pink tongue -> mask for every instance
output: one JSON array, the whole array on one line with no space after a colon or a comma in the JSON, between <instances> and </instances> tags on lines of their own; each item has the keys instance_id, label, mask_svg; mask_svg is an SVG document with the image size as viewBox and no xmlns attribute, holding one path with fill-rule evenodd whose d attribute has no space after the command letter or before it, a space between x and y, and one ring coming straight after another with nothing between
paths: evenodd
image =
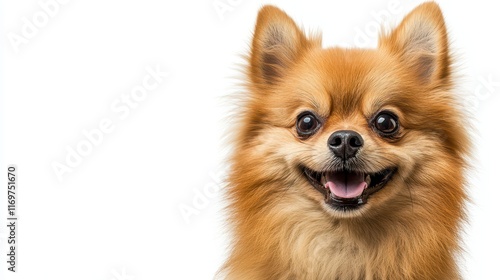
<instances>
[{"instance_id":1,"label":"pink tongue","mask_svg":"<svg viewBox=\"0 0 500 280\"><path fill-rule=\"evenodd\" d=\"M360 196L363 192L367 185L363 174L343 172L329 172L326 176L326 180L325 187L330 189L331 192L336 196L340 198L354 198Z\"/></svg>"}]
</instances>

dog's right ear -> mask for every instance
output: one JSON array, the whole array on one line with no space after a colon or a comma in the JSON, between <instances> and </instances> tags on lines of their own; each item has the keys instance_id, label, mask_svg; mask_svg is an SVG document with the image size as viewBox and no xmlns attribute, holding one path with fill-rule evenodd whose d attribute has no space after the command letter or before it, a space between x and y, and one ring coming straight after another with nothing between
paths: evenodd
<instances>
[{"instance_id":1,"label":"dog's right ear","mask_svg":"<svg viewBox=\"0 0 500 280\"><path fill-rule=\"evenodd\" d=\"M260 11L258 16L253 39L250 60L250 70L253 82L260 85L270 85L278 83L290 67L298 58L303 50L311 44L303 33L286 13L274 6L264 6Z\"/></svg>"}]
</instances>

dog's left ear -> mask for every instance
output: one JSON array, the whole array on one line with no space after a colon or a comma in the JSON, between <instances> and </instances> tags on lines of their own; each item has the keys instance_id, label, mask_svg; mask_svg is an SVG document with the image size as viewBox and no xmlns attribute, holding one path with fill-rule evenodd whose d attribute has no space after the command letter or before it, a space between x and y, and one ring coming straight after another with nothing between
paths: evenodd
<instances>
[{"instance_id":1,"label":"dog's left ear","mask_svg":"<svg viewBox=\"0 0 500 280\"><path fill-rule=\"evenodd\" d=\"M450 73L450 60L448 52L448 44L447 33L443 16L439 7L435 2L427 2L417 7L409 14L405 17L399 26L388 35L381 36L379 46L384 49L397 56L403 64L425 84L447 83Z\"/></svg>"}]
</instances>

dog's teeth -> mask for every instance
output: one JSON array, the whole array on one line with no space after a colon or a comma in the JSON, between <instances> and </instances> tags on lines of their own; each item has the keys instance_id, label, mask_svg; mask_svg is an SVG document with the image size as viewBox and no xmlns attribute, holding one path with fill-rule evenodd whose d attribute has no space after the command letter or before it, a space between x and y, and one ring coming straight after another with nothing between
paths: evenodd
<instances>
[{"instance_id":1,"label":"dog's teeth","mask_svg":"<svg viewBox=\"0 0 500 280\"><path fill-rule=\"evenodd\" d=\"M366 175L365 181L367 184L367 186L369 186L371 182L371 176L370 175Z\"/></svg>"}]
</instances>

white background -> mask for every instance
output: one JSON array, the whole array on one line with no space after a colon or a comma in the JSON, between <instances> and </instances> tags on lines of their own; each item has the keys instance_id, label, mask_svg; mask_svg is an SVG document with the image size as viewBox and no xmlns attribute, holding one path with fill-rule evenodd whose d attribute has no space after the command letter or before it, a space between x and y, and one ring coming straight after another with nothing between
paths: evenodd
<instances>
[{"instance_id":1,"label":"white background","mask_svg":"<svg viewBox=\"0 0 500 280\"><path fill-rule=\"evenodd\" d=\"M18 167L18 273L7 272L5 260L7 231L5 217L0 226L1 252L0 279L211 279L224 259L229 236L224 234L223 193L215 189L224 171L224 155L228 149L222 140L229 122L230 96L240 90L242 55L246 54L258 9L265 3L273 3L284 9L307 31L322 29L325 46L360 46L361 42L376 47L376 36L371 35L371 27L377 25L374 13L390 12L389 26L393 26L420 1L400 1L397 12L387 10L392 0L362 1L239 1L234 0L180 1L87 1L70 0L63 4L34 32L19 45L12 44L11 38L21 35L27 21L43 20L42 4L50 0L1 1L1 97L2 135L0 208L4 216L6 207L6 165L13 163ZM468 101L476 147L469 189L472 199L469 222L464 228L464 252L461 265L465 279L499 279L498 264L500 253L498 159L500 155L498 141L500 86L498 27L500 23L498 8L493 1L450 1L439 1L446 19L461 78L461 92ZM69 149L74 149L86 139L82 131L96 130L103 119L109 119L114 126L86 156L59 180L53 168L54 163L66 164ZM110 107L138 86L148 74L148 66L170 72L155 89L150 91L125 118ZM190 206L198 212L186 218L180 212ZM203 189L211 191L209 198L202 200ZM214 9L215 5L230 7L226 11Z\"/></svg>"}]
</instances>

